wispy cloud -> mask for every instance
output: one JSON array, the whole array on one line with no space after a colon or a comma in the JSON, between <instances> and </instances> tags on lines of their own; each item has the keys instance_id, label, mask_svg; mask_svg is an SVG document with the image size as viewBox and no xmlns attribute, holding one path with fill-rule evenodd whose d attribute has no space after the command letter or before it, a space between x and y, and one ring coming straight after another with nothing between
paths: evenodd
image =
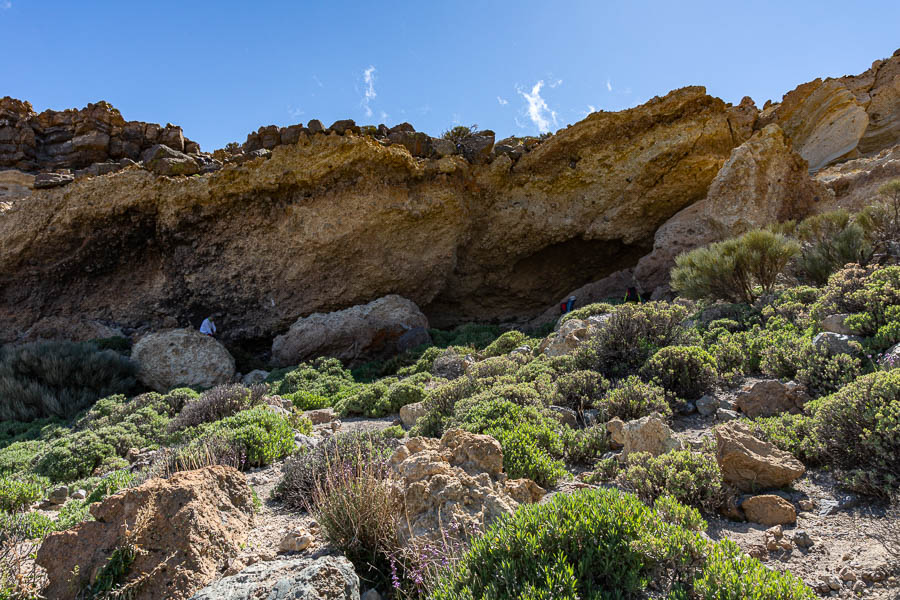
<instances>
[{"instance_id":1,"label":"wispy cloud","mask_svg":"<svg viewBox=\"0 0 900 600\"><path fill-rule=\"evenodd\" d=\"M374 88L376 68L371 65L366 69L364 71L364 82L366 86L362 103L366 116L371 117L373 112L369 105L370 103L377 95Z\"/></svg>"},{"instance_id":2,"label":"wispy cloud","mask_svg":"<svg viewBox=\"0 0 900 600\"><path fill-rule=\"evenodd\" d=\"M558 79L548 84L548 87L553 88L555 88L561 85L562 85L563 81L562 79Z\"/></svg>"},{"instance_id":3,"label":"wispy cloud","mask_svg":"<svg viewBox=\"0 0 900 600\"><path fill-rule=\"evenodd\" d=\"M380 115L381 119L383 122L387 122L389 118L389 116L383 109L381 112L380 110Z\"/></svg>"},{"instance_id":4,"label":"wispy cloud","mask_svg":"<svg viewBox=\"0 0 900 600\"><path fill-rule=\"evenodd\" d=\"M500 105L507 105L509 101L499 96L497 96L497 100Z\"/></svg>"},{"instance_id":5,"label":"wispy cloud","mask_svg":"<svg viewBox=\"0 0 900 600\"><path fill-rule=\"evenodd\" d=\"M591 105L588 105L588 109L589 113L597 112L595 106Z\"/></svg>"},{"instance_id":6,"label":"wispy cloud","mask_svg":"<svg viewBox=\"0 0 900 600\"><path fill-rule=\"evenodd\" d=\"M612 91L613 88L612 87L611 82L609 78L607 78L606 82L606 86L608 91Z\"/></svg>"},{"instance_id":7,"label":"wispy cloud","mask_svg":"<svg viewBox=\"0 0 900 600\"><path fill-rule=\"evenodd\" d=\"M322 82L317 76L318 75L312 74L312 78L319 88L324 88L324 84Z\"/></svg>"},{"instance_id":8,"label":"wispy cloud","mask_svg":"<svg viewBox=\"0 0 900 600\"><path fill-rule=\"evenodd\" d=\"M540 93L545 84L543 80L539 80L532 88L530 93L517 88L517 93L525 99L526 103L526 114L541 133L549 132L551 124L555 126L557 123L557 113L549 108L545 100L542 98ZM553 87L561 84L561 80L559 80Z\"/></svg>"},{"instance_id":9,"label":"wispy cloud","mask_svg":"<svg viewBox=\"0 0 900 600\"><path fill-rule=\"evenodd\" d=\"M301 108L288 106L287 112L291 118L296 119L305 113Z\"/></svg>"}]
</instances>

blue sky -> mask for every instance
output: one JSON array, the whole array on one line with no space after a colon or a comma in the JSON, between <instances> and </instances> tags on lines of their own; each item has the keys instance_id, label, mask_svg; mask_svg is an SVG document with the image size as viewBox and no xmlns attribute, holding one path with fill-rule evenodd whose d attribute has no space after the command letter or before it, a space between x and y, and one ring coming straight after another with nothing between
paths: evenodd
<instances>
[{"instance_id":1,"label":"blue sky","mask_svg":"<svg viewBox=\"0 0 900 600\"><path fill-rule=\"evenodd\" d=\"M210 151L230 141L240 141L261 125L353 118L361 124L410 122L419 130L435 135L455 124L476 123L503 136L553 131L583 118L591 110L620 110L684 85L704 84L710 93L734 104L747 94L761 106L811 78L859 73L900 47L900 1L858 3L821 1L738 2L558 1L507 0L390 2L329 0L324 2L76 1L0 0L0 36L5 56L0 62L0 94L31 101L36 110L80 107L103 98L119 108L126 119L182 125L186 135Z\"/></svg>"}]
</instances>

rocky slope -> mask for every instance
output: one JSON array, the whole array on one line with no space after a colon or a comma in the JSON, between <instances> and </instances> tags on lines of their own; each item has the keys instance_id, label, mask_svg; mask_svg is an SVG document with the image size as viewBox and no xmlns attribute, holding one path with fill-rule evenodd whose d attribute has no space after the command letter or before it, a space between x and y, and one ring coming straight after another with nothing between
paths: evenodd
<instances>
[{"instance_id":1,"label":"rocky slope","mask_svg":"<svg viewBox=\"0 0 900 600\"><path fill-rule=\"evenodd\" d=\"M451 145L401 125L389 130L341 121L326 129L317 121L287 128L265 127L250 135L241 154L204 155L177 130L127 122L105 103L79 110L34 115L27 104L4 98L0 124L0 166L33 171L91 166L80 179L62 188L24 192L55 175L4 175L0 183L6 198L0 205L0 343L24 339L61 321L82 332L108 326L125 330L194 325L209 311L223 311L222 329L232 339L271 339L301 316L359 305L392 293L414 300L435 327L471 320L520 320L538 315L571 291L596 281L591 289L618 294L631 284L649 292L665 284L667 268L677 250L721 236L720 219L730 233L774 219L796 218L834 203L831 196L852 195L857 181L845 174L827 174L829 162L859 155L863 161L898 142L900 127L900 53L858 76L805 84L760 112L749 98L732 107L697 87L683 88L627 111L596 113L544 140L495 140L489 131ZM105 162L118 158L145 158L143 165ZM105 142L82 152L82 136ZM193 177L165 177L158 174L199 173ZM887 158L871 168L893 169ZM805 172L820 171L818 184ZM172 151L151 144L167 144L172 136Z\"/></svg>"}]
</instances>

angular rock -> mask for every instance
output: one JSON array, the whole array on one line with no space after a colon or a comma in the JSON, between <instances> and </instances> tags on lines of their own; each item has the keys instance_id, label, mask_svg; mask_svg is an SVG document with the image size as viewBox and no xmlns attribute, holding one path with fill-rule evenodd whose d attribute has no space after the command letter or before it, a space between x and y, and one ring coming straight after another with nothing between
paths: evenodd
<instances>
[{"instance_id":1,"label":"angular rock","mask_svg":"<svg viewBox=\"0 0 900 600\"><path fill-rule=\"evenodd\" d=\"M621 448L625 443L624 430L625 423L618 417L614 417L606 423L607 431L609 432L611 444Z\"/></svg>"},{"instance_id":2,"label":"angular rock","mask_svg":"<svg viewBox=\"0 0 900 600\"><path fill-rule=\"evenodd\" d=\"M325 129L321 121L317 119L313 119L308 122L307 127L311 134L320 133L324 133Z\"/></svg>"},{"instance_id":3,"label":"angular rock","mask_svg":"<svg viewBox=\"0 0 900 600\"><path fill-rule=\"evenodd\" d=\"M462 536L488 526L503 515L511 514L522 501L535 502L544 495L544 490L529 480L508 480L503 471L503 457L499 442L490 436L474 434L456 429L446 431L440 441L430 438L413 438L395 451L389 462L397 478L396 494L401 513L406 517L400 520L398 535L404 543L420 537L436 541L448 536Z\"/></svg>"},{"instance_id":4,"label":"angular rock","mask_svg":"<svg viewBox=\"0 0 900 600\"><path fill-rule=\"evenodd\" d=\"M359 580L351 563L344 556L326 556L313 559L306 557L257 562L245 568L238 573L221 579L197 592L190 600L359 600Z\"/></svg>"},{"instance_id":5,"label":"angular rock","mask_svg":"<svg viewBox=\"0 0 900 600\"><path fill-rule=\"evenodd\" d=\"M210 387L231 382L235 373L234 359L221 343L211 337L189 329L176 329L146 335L135 343L132 349L131 358L139 364L138 376L141 382L160 393L176 387Z\"/></svg>"},{"instance_id":6,"label":"angular rock","mask_svg":"<svg viewBox=\"0 0 900 600\"><path fill-rule=\"evenodd\" d=\"M442 157L454 155L458 152L456 143L450 140L439 138L431 138L431 145L433 153L438 157Z\"/></svg>"},{"instance_id":7,"label":"angular rock","mask_svg":"<svg viewBox=\"0 0 900 600\"><path fill-rule=\"evenodd\" d=\"M654 414L626 422L622 428L623 448L623 455L639 452L647 452L655 456L682 449L682 443L667 424L659 415Z\"/></svg>"},{"instance_id":8,"label":"angular rock","mask_svg":"<svg viewBox=\"0 0 900 600\"><path fill-rule=\"evenodd\" d=\"M796 522L796 511L791 503L777 495L767 494L750 497L742 502L741 507L749 521L768 526L792 524Z\"/></svg>"},{"instance_id":9,"label":"angular rock","mask_svg":"<svg viewBox=\"0 0 900 600\"><path fill-rule=\"evenodd\" d=\"M199 173L200 168L196 161L188 155L161 144L149 148L143 155L142 158L145 168L159 175L172 176L187 176Z\"/></svg>"},{"instance_id":10,"label":"angular rock","mask_svg":"<svg viewBox=\"0 0 900 600\"><path fill-rule=\"evenodd\" d=\"M336 132L342 135L348 133L352 133L359 134L360 128L356 125L354 120L350 119L345 119L343 120L339 120L335 122L329 127L327 131L332 132Z\"/></svg>"},{"instance_id":11,"label":"angular rock","mask_svg":"<svg viewBox=\"0 0 900 600\"><path fill-rule=\"evenodd\" d=\"M426 134L422 132L411 132L400 131L389 134L388 138L391 143L404 146L413 156L427 158L433 154L432 139Z\"/></svg>"},{"instance_id":12,"label":"angular rock","mask_svg":"<svg viewBox=\"0 0 900 600\"><path fill-rule=\"evenodd\" d=\"M853 335L857 332L852 331L845 323L846 318L851 315L846 314L834 314L824 317L819 324L823 331L846 335Z\"/></svg>"},{"instance_id":13,"label":"angular rock","mask_svg":"<svg viewBox=\"0 0 900 600\"><path fill-rule=\"evenodd\" d=\"M459 151L466 160L474 164L484 164L489 160L494 143L495 136L493 131L487 130L476 132L462 140L458 145Z\"/></svg>"},{"instance_id":14,"label":"angular rock","mask_svg":"<svg viewBox=\"0 0 900 600\"><path fill-rule=\"evenodd\" d=\"M30 195L34 186L35 176L13 169L8 170L0 170L0 201L15 198L26 197Z\"/></svg>"},{"instance_id":15,"label":"angular rock","mask_svg":"<svg viewBox=\"0 0 900 600\"><path fill-rule=\"evenodd\" d=\"M263 383L268 376L270 372L258 369L256 369L243 376L241 382L246 386Z\"/></svg>"},{"instance_id":16,"label":"angular rock","mask_svg":"<svg viewBox=\"0 0 900 600\"><path fill-rule=\"evenodd\" d=\"M579 346L587 341L596 333L597 329L595 325L585 320L574 319L570 319L561 325L558 332L554 335L548 336L540 345L539 350L548 356L552 357L565 355L575 351Z\"/></svg>"},{"instance_id":17,"label":"angular rock","mask_svg":"<svg viewBox=\"0 0 900 600\"><path fill-rule=\"evenodd\" d=\"M409 428L413 427L418 419L427 413L427 409L423 401L402 406L400 409L399 416L402 424L405 428Z\"/></svg>"},{"instance_id":18,"label":"angular rock","mask_svg":"<svg viewBox=\"0 0 900 600\"><path fill-rule=\"evenodd\" d=\"M143 580L131 596L136 600L170 599L183 600L214 579L227 560L236 555L246 541L254 520L252 494L243 474L230 467L214 466L198 470L175 473L170 479L152 479L137 487L128 489L91 506L90 511L96 520L84 522L69 530L48 535L39 549L36 561L47 570L49 584L43 593L49 598L70 598L72 589L80 589L91 582L100 568L106 564L112 552L126 542L126 530L131 542L140 549L122 583L127 584L143 573Z\"/></svg>"},{"instance_id":19,"label":"angular rock","mask_svg":"<svg viewBox=\"0 0 900 600\"><path fill-rule=\"evenodd\" d=\"M279 552L299 552L308 548L313 543L313 537L306 531L298 530L300 531L292 531L283 536L279 543Z\"/></svg>"},{"instance_id":20,"label":"angular rock","mask_svg":"<svg viewBox=\"0 0 900 600\"><path fill-rule=\"evenodd\" d=\"M818 334L813 338L812 343L815 349L826 352L829 354L859 354L861 351L850 343L861 343L864 341L861 337L828 332L823 332Z\"/></svg>"},{"instance_id":21,"label":"angular rock","mask_svg":"<svg viewBox=\"0 0 900 600\"><path fill-rule=\"evenodd\" d=\"M308 410L303 413L305 417L309 418L313 425L317 425L325 423L329 423L337 419L337 415L333 408L328 408Z\"/></svg>"},{"instance_id":22,"label":"angular rock","mask_svg":"<svg viewBox=\"0 0 900 600\"><path fill-rule=\"evenodd\" d=\"M776 125L769 125L733 151L712 182L704 200L686 208L667 221L655 234L653 251L638 262L633 275L643 291L648 292L666 284L676 256L683 252L775 222L804 218L819 203L828 198L828 192L824 186L810 178L806 161L794 151L789 137Z\"/></svg>"},{"instance_id":23,"label":"angular rock","mask_svg":"<svg viewBox=\"0 0 900 600\"><path fill-rule=\"evenodd\" d=\"M34 189L49 189L63 186L73 182L74 180L74 176L67 173L47 172L49 173L40 173L35 176L33 185Z\"/></svg>"},{"instance_id":24,"label":"angular rock","mask_svg":"<svg viewBox=\"0 0 900 600\"><path fill-rule=\"evenodd\" d=\"M719 406L718 400L714 396L708 395L704 395L694 403L698 412L703 416L711 416L715 414Z\"/></svg>"},{"instance_id":25,"label":"angular rock","mask_svg":"<svg viewBox=\"0 0 900 600\"><path fill-rule=\"evenodd\" d=\"M745 424L734 421L715 428L717 447L716 458L725 480L731 483L741 490L747 492L787 486L805 473L805 466L790 454L777 448L772 444L756 438Z\"/></svg>"},{"instance_id":26,"label":"angular rock","mask_svg":"<svg viewBox=\"0 0 900 600\"><path fill-rule=\"evenodd\" d=\"M316 356L331 356L345 360L353 360L392 356L431 340L427 333L428 320L413 302L396 295L389 295L364 305L360 305L328 314L317 313L298 319L287 332L276 337L272 346L272 360L278 366L292 365Z\"/></svg>"},{"instance_id":27,"label":"angular rock","mask_svg":"<svg viewBox=\"0 0 900 600\"><path fill-rule=\"evenodd\" d=\"M803 386L795 382L782 383L778 380L770 379L755 382L744 387L736 396L736 404L744 414L751 418L775 416L786 412L793 414L800 413L805 403L810 399Z\"/></svg>"},{"instance_id":28,"label":"angular rock","mask_svg":"<svg viewBox=\"0 0 900 600\"><path fill-rule=\"evenodd\" d=\"M900 366L900 344L896 344L888 349L884 354L880 360L880 365L883 370L891 370Z\"/></svg>"},{"instance_id":29,"label":"angular rock","mask_svg":"<svg viewBox=\"0 0 900 600\"><path fill-rule=\"evenodd\" d=\"M68 499L69 494L69 490L67 486L63 485L55 488L48 494L48 500L51 504L60 505L65 504Z\"/></svg>"}]
</instances>

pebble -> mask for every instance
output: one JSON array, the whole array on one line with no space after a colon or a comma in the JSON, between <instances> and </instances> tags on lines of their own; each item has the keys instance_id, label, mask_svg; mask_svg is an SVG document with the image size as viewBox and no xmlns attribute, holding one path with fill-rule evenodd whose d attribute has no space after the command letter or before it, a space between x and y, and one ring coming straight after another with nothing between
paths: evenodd
<instances>
[{"instance_id":1,"label":"pebble","mask_svg":"<svg viewBox=\"0 0 900 600\"><path fill-rule=\"evenodd\" d=\"M820 574L820 580L825 584L832 590L837 590L841 589L842 585L841 581L836 575L830 574Z\"/></svg>"},{"instance_id":2,"label":"pebble","mask_svg":"<svg viewBox=\"0 0 900 600\"><path fill-rule=\"evenodd\" d=\"M279 552L299 552L304 550L312 544L313 538L308 532L301 530L287 533L281 540L279 544Z\"/></svg>"},{"instance_id":3,"label":"pebble","mask_svg":"<svg viewBox=\"0 0 900 600\"><path fill-rule=\"evenodd\" d=\"M87 491L83 489L79 489L75 491L71 494L71 498L78 500L82 500L86 499L87 495Z\"/></svg>"},{"instance_id":4,"label":"pebble","mask_svg":"<svg viewBox=\"0 0 900 600\"><path fill-rule=\"evenodd\" d=\"M792 537L793 541L798 547L803 548L808 548L813 546L814 542L806 531L801 529L797 529L799 530L794 531Z\"/></svg>"}]
</instances>

